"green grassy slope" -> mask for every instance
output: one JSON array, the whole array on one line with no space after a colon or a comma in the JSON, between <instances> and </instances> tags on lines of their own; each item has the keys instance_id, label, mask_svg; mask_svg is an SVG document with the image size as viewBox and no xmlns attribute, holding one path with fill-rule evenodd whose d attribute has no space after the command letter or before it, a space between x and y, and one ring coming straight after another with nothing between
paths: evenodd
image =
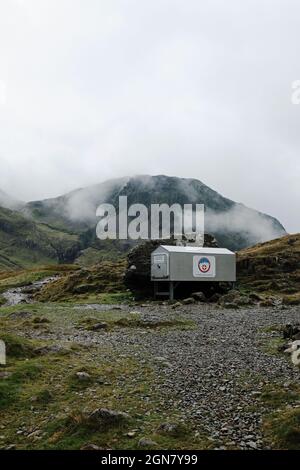
<instances>
[{"instance_id":1,"label":"green grassy slope","mask_svg":"<svg viewBox=\"0 0 300 470\"><path fill-rule=\"evenodd\" d=\"M300 234L292 234L276 239L266 243L262 243L246 249L239 252L237 260L237 274L240 284L251 289L259 291L282 296L287 304L296 304L300 303Z\"/></svg>"},{"instance_id":2,"label":"green grassy slope","mask_svg":"<svg viewBox=\"0 0 300 470\"><path fill-rule=\"evenodd\" d=\"M20 213L6 209L0 207L0 269L5 270L17 269L37 265L62 262L72 262L80 251L79 236L64 232L41 223L36 223L23 217Z\"/></svg>"}]
</instances>

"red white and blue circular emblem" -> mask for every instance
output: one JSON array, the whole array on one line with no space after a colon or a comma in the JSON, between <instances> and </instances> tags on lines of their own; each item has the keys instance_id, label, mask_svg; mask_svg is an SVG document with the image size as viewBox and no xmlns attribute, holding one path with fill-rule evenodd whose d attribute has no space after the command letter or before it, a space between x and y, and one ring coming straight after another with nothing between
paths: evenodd
<instances>
[{"instance_id":1,"label":"red white and blue circular emblem","mask_svg":"<svg viewBox=\"0 0 300 470\"><path fill-rule=\"evenodd\" d=\"M199 260L198 265L200 272L204 273L208 273L210 271L211 265L211 264L208 258L204 257L203 257Z\"/></svg>"}]
</instances>

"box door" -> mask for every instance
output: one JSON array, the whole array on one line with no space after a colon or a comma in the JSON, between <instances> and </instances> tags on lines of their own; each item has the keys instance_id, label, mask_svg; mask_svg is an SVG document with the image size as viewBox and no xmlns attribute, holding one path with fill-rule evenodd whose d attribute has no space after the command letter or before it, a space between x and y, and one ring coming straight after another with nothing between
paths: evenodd
<instances>
[{"instance_id":1,"label":"box door","mask_svg":"<svg viewBox=\"0 0 300 470\"><path fill-rule=\"evenodd\" d=\"M168 254L156 254L158 255L153 255L151 269L151 274L152 278L161 279L168 278L169 276L169 258Z\"/></svg>"}]
</instances>

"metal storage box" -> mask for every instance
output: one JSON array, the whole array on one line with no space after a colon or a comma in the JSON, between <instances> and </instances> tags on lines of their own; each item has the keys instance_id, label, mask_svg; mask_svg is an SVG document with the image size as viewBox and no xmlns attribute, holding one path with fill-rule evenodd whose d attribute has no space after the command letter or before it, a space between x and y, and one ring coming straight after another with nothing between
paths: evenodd
<instances>
[{"instance_id":1,"label":"metal storage box","mask_svg":"<svg viewBox=\"0 0 300 470\"><path fill-rule=\"evenodd\" d=\"M227 249L221 248L190 247L161 245L151 253L151 279L156 282L169 281L170 285L170 297L173 297L173 282L234 282L236 281L236 254Z\"/></svg>"}]
</instances>

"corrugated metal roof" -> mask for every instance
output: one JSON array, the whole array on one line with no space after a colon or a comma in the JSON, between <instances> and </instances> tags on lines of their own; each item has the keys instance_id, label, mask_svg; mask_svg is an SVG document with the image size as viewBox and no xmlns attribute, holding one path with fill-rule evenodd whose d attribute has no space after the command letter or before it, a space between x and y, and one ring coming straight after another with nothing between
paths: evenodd
<instances>
[{"instance_id":1,"label":"corrugated metal roof","mask_svg":"<svg viewBox=\"0 0 300 470\"><path fill-rule=\"evenodd\" d=\"M163 247L167 252L186 253L191 252L197 254L197 253L202 254L233 254L235 253L225 248L211 248L201 247L183 246L179 246L159 245L161 246L157 248Z\"/></svg>"}]
</instances>

